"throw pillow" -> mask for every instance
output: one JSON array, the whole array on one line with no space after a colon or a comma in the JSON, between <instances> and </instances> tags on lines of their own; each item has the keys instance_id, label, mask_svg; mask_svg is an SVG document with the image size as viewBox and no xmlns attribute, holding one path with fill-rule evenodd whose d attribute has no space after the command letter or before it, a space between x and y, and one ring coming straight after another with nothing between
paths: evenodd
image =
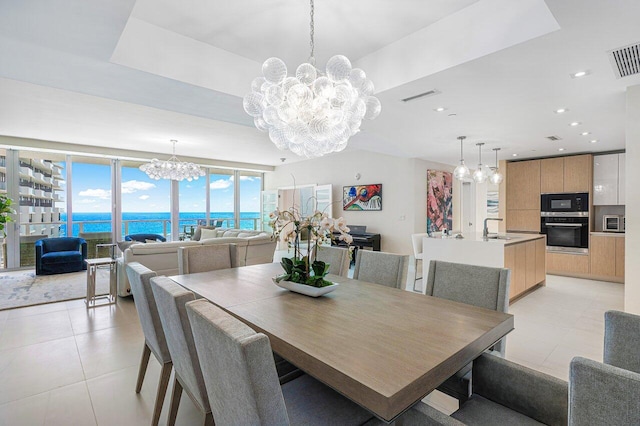
<instances>
[{"instance_id":1,"label":"throw pillow","mask_svg":"<svg viewBox=\"0 0 640 426\"><path fill-rule=\"evenodd\" d=\"M202 229L201 232L200 241L208 239L216 238L217 236L217 231L214 229Z\"/></svg>"},{"instance_id":2,"label":"throw pillow","mask_svg":"<svg viewBox=\"0 0 640 426\"><path fill-rule=\"evenodd\" d=\"M196 241L200 241L202 238L202 231L203 229L208 230L212 230L216 228L215 226L207 226L199 225L196 230L192 238L192 240Z\"/></svg>"},{"instance_id":3,"label":"throw pillow","mask_svg":"<svg viewBox=\"0 0 640 426\"><path fill-rule=\"evenodd\" d=\"M118 241L117 244L120 250L123 252L132 245L136 244L138 242L136 241Z\"/></svg>"}]
</instances>

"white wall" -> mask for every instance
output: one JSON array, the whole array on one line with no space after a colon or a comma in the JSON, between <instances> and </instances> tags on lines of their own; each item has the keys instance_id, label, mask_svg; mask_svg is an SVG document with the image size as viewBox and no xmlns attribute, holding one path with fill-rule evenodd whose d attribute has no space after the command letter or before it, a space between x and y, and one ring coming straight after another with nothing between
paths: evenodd
<instances>
[{"instance_id":1,"label":"white wall","mask_svg":"<svg viewBox=\"0 0 640 426\"><path fill-rule=\"evenodd\" d=\"M313 184L332 184L334 203L332 210L334 217L344 217L349 225L367 225L367 231L381 234L382 251L406 254L412 254L410 234L418 232L426 232L426 183L427 169L453 171L454 166L414 159L403 158L363 151L348 151L319 158L276 167L276 171L265 174L265 189L275 189L279 187L292 186L294 175L296 185ZM342 187L357 184L377 184L382 183L383 204L381 211L363 212L342 210ZM459 216L457 210L457 196L459 191L456 182L454 186L454 230ZM358 173L362 176L358 181L354 176Z\"/></svg>"},{"instance_id":2,"label":"white wall","mask_svg":"<svg viewBox=\"0 0 640 426\"><path fill-rule=\"evenodd\" d=\"M640 180L640 167L628 166L640 163L640 84L627 88L626 147L626 190L626 216L628 220L626 224L625 269L625 311L640 315L640 262L636 261L640 256L640 188L637 184Z\"/></svg>"}]
</instances>

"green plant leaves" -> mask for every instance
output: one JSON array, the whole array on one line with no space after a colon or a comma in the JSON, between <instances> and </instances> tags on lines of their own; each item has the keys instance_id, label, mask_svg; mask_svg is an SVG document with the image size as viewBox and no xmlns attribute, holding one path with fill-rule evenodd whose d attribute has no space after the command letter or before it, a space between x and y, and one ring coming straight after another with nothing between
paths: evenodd
<instances>
[{"instance_id":1,"label":"green plant leaves","mask_svg":"<svg viewBox=\"0 0 640 426\"><path fill-rule=\"evenodd\" d=\"M278 283L283 280L317 287L324 287L332 284L332 283L324 279L328 272L330 265L322 261L315 261L307 268L309 260L307 256L305 256L300 259L294 258L284 258L281 260L281 264L285 272L286 273L275 278ZM306 272L309 268L309 273Z\"/></svg>"}]
</instances>

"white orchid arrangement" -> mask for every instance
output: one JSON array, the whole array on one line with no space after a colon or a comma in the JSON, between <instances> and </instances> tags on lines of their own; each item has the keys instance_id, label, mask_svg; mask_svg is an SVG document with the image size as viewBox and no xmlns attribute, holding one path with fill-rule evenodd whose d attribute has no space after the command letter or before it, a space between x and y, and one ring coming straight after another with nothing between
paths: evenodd
<instances>
[{"instance_id":1,"label":"white orchid arrangement","mask_svg":"<svg viewBox=\"0 0 640 426\"><path fill-rule=\"evenodd\" d=\"M317 247L323 243L329 243L335 238L334 231L339 231L338 239L351 245L352 239L344 218L332 219L325 212L315 211L312 215L304 216L293 206L285 211L276 210L269 215L274 238L280 238L283 234L283 239L294 252L294 258L283 258L281 263L286 273L276 278L278 281L285 280L320 287L332 284L324 279L330 266L317 259ZM303 256L300 247L306 243L307 254L314 253L314 258L312 263L307 255Z\"/></svg>"}]
</instances>

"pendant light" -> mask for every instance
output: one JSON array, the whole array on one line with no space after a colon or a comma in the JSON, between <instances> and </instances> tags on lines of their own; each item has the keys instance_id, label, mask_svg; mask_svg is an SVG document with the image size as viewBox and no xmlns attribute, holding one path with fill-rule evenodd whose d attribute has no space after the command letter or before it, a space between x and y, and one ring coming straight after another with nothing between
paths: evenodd
<instances>
[{"instance_id":1,"label":"pendant light","mask_svg":"<svg viewBox=\"0 0 640 426\"><path fill-rule=\"evenodd\" d=\"M498 185L502 182L504 177L503 176L499 171L498 166L498 151L502 149L500 148L494 148L493 151L495 151L495 167L492 168L492 172L493 172L489 179L489 181L493 184Z\"/></svg>"},{"instance_id":2,"label":"pendant light","mask_svg":"<svg viewBox=\"0 0 640 426\"><path fill-rule=\"evenodd\" d=\"M466 136L460 136L456 139L460 140L460 145L461 155L460 164L455 168L454 173L455 178L459 180L463 180L470 177L470 173L469 169L465 164L463 153L463 142Z\"/></svg>"},{"instance_id":3,"label":"pendant light","mask_svg":"<svg viewBox=\"0 0 640 426\"><path fill-rule=\"evenodd\" d=\"M481 156L481 150L484 143L478 143L475 145L479 147L479 163L476 170L474 172L472 176L473 176L473 180L477 183L483 183L487 180L488 176L488 175L482 163Z\"/></svg>"}]
</instances>

